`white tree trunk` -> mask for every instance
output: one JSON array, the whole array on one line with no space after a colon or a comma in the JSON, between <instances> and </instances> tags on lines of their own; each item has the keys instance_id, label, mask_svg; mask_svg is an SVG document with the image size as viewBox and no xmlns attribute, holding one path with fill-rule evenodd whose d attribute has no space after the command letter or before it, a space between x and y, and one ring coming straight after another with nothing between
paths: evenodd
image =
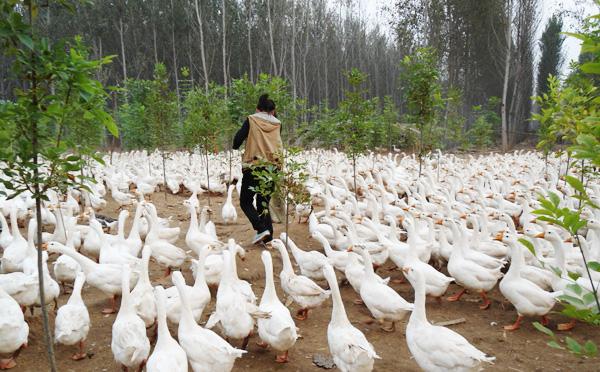
<instances>
[{"instance_id":1,"label":"white tree trunk","mask_svg":"<svg viewBox=\"0 0 600 372\"><path fill-rule=\"evenodd\" d=\"M292 91L292 96L294 107L296 104L297 93L296 80L296 64L295 51L296 29L296 4L295 0L292 0L292 30L291 51L291 55L292 69L291 73Z\"/></svg>"},{"instance_id":2,"label":"white tree trunk","mask_svg":"<svg viewBox=\"0 0 600 372\"><path fill-rule=\"evenodd\" d=\"M226 47L226 1L222 0L222 57L224 86L225 88L225 95L227 98L227 91L228 83L227 70Z\"/></svg>"},{"instance_id":3,"label":"white tree trunk","mask_svg":"<svg viewBox=\"0 0 600 372\"><path fill-rule=\"evenodd\" d=\"M122 69L123 73L123 79L127 81L127 75L126 58L125 54L124 37L124 28L122 19L122 15L120 15L119 20L119 33L121 48Z\"/></svg>"},{"instance_id":4,"label":"white tree trunk","mask_svg":"<svg viewBox=\"0 0 600 372\"><path fill-rule=\"evenodd\" d=\"M254 82L253 59L251 43L251 29L252 7L252 0L248 1L247 2L247 45L249 56L250 81Z\"/></svg>"},{"instance_id":5,"label":"white tree trunk","mask_svg":"<svg viewBox=\"0 0 600 372\"><path fill-rule=\"evenodd\" d=\"M512 41L512 0L509 0L507 6L507 19L506 34L505 36L507 45L506 50L505 63L504 80L502 98L502 108L501 106L502 124L501 132L502 138L502 151L508 151L508 115L507 98L510 70L511 59Z\"/></svg>"},{"instance_id":6,"label":"white tree trunk","mask_svg":"<svg viewBox=\"0 0 600 372\"><path fill-rule=\"evenodd\" d=\"M270 45L271 61L273 70L273 74L276 76L280 75L279 74L277 67L277 62L275 57L275 53L273 35L273 30L271 12L271 4L270 0L267 0L267 16L269 36Z\"/></svg>"},{"instance_id":7,"label":"white tree trunk","mask_svg":"<svg viewBox=\"0 0 600 372\"><path fill-rule=\"evenodd\" d=\"M206 94L208 94L208 87L209 83L208 74L206 63L205 50L204 42L203 25L201 12L200 7L198 3L198 0L194 0L195 10L196 15L199 27L200 43L201 58L203 70L205 90Z\"/></svg>"}]
</instances>

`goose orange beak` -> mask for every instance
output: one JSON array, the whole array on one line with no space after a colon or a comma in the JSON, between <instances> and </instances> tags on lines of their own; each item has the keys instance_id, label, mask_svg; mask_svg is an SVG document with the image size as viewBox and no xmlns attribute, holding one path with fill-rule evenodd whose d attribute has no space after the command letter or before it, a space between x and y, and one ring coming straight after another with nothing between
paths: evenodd
<instances>
[{"instance_id":1,"label":"goose orange beak","mask_svg":"<svg viewBox=\"0 0 600 372\"><path fill-rule=\"evenodd\" d=\"M573 243L572 237L569 237L565 240L563 241L566 243Z\"/></svg>"},{"instance_id":2,"label":"goose orange beak","mask_svg":"<svg viewBox=\"0 0 600 372\"><path fill-rule=\"evenodd\" d=\"M443 225L443 220L437 220L433 223L436 225Z\"/></svg>"},{"instance_id":3,"label":"goose orange beak","mask_svg":"<svg viewBox=\"0 0 600 372\"><path fill-rule=\"evenodd\" d=\"M44 250L47 250L48 246L48 243L42 243L41 247L43 251Z\"/></svg>"},{"instance_id":4,"label":"goose orange beak","mask_svg":"<svg viewBox=\"0 0 600 372\"><path fill-rule=\"evenodd\" d=\"M541 232L543 233L540 233L536 235L535 234L535 238L543 238L541 239L545 238L545 233Z\"/></svg>"},{"instance_id":5,"label":"goose orange beak","mask_svg":"<svg viewBox=\"0 0 600 372\"><path fill-rule=\"evenodd\" d=\"M462 219L466 219L467 215L468 214L462 213L459 217Z\"/></svg>"},{"instance_id":6,"label":"goose orange beak","mask_svg":"<svg viewBox=\"0 0 600 372\"><path fill-rule=\"evenodd\" d=\"M351 246L347 248L347 252L353 252L353 246Z\"/></svg>"},{"instance_id":7,"label":"goose orange beak","mask_svg":"<svg viewBox=\"0 0 600 372\"><path fill-rule=\"evenodd\" d=\"M497 233L493 239L493 240L497 241L501 241L502 243L503 239L503 232L498 232L500 233Z\"/></svg>"}]
</instances>

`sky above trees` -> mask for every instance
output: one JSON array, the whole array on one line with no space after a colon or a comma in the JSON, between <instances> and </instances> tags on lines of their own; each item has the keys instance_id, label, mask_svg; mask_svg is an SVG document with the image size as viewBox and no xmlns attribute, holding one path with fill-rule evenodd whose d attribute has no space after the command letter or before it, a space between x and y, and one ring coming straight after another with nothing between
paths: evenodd
<instances>
[{"instance_id":1,"label":"sky above trees","mask_svg":"<svg viewBox=\"0 0 600 372\"><path fill-rule=\"evenodd\" d=\"M573 32L577 31L577 25L581 24L579 17L586 17L596 13L598 9L593 0L541 0L543 6L540 13L540 22L537 32L537 38L539 39L546 23L553 14L560 11L574 13L564 18L564 28L565 32ZM371 24L378 24L385 29L389 30L387 13L382 9L394 2L390 0L360 0L361 11ZM579 54L581 42L574 38L567 38L563 44L564 62L562 68L563 73L567 73L570 60L577 60ZM336 6L340 0L330 0L331 6ZM540 57L538 52L536 59ZM535 50L539 52L539 47Z\"/></svg>"}]
</instances>

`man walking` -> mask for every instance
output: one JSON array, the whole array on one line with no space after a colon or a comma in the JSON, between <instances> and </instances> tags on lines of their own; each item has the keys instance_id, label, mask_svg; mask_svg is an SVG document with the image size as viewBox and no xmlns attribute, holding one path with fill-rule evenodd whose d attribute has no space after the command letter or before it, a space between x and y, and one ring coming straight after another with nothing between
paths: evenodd
<instances>
[{"instance_id":1,"label":"man walking","mask_svg":"<svg viewBox=\"0 0 600 372\"><path fill-rule=\"evenodd\" d=\"M253 174L253 166L263 161L276 162L275 155L282 151L282 143L280 135L281 123L276 117L276 107L274 101L268 98L268 94L264 94L259 99L256 109L256 113L249 116L234 137L233 148L238 150L246 140L245 150L242 159L242 183L240 197L240 206L256 231L252 244L271 241L273 236L273 227L269 209L270 196L264 196L255 192L254 188L259 187L259 181ZM256 209L253 204L254 197L256 197Z\"/></svg>"}]
</instances>

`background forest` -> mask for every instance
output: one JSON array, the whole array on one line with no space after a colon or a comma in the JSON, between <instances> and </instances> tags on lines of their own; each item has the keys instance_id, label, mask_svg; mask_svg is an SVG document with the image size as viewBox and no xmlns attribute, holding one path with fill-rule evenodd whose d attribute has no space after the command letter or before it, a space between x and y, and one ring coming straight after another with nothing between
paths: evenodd
<instances>
[{"instance_id":1,"label":"background forest","mask_svg":"<svg viewBox=\"0 0 600 372\"><path fill-rule=\"evenodd\" d=\"M108 100L96 103L110 107L122 133L119 139L100 136L97 144L115 148L188 147L209 135L214 150L228 147L231 135L239 126L245 115L253 111L257 95L268 91L276 101L285 126L284 135L288 143L331 147L344 142L339 133L352 107L348 93L359 90L362 98L359 116L371 147L397 147L413 149L421 133L428 148L485 147L497 144L507 148L535 133L530 119L533 109L531 96L545 92L547 75L558 75L561 67L562 13L552 17L547 24L540 25L541 0L394 0L381 11L390 27L385 29L367 22L356 1L294 0L130 0L81 2L73 14L58 5L40 8L37 29L55 39L80 35L92 59L114 54L112 63L101 66L97 77L103 84L115 87ZM411 107L408 88L419 77L410 71L415 62L422 63L435 74L429 91L433 114L425 122ZM0 59L0 96L11 100L16 83L9 68L10 58L3 55ZM358 84L352 84L352 69L363 74ZM545 28L541 41L536 39L536 29ZM534 62L538 44L541 53L539 65Z\"/></svg>"}]
</instances>

